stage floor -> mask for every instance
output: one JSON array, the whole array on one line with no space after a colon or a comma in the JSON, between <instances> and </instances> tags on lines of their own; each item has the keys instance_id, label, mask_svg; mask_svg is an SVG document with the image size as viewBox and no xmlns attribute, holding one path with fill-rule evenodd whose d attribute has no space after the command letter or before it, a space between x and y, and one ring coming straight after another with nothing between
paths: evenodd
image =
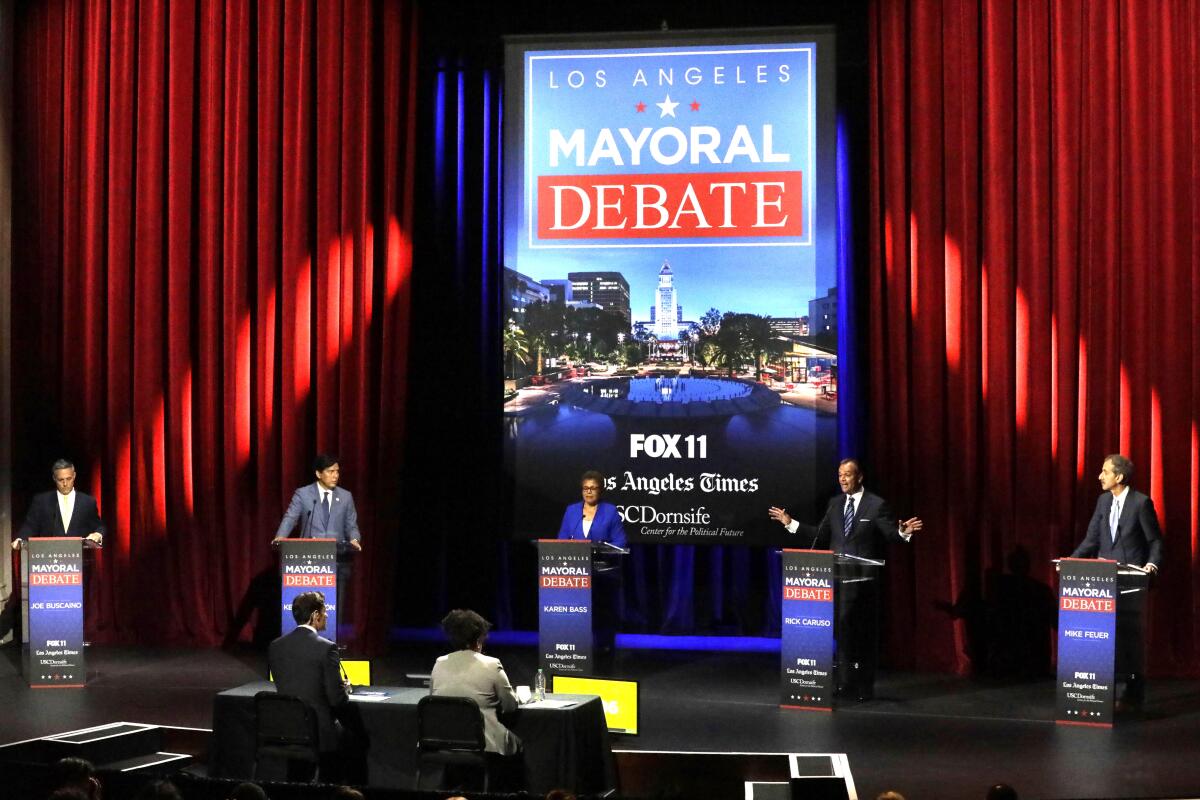
<instances>
[{"instance_id":1,"label":"stage floor","mask_svg":"<svg viewBox=\"0 0 1200 800\"><path fill-rule=\"evenodd\" d=\"M1200 681L1152 681L1145 713L1108 729L1057 726L1053 722L1053 682L990 683L933 675L883 673L873 702L842 707L832 714L779 709L777 655L627 651L619 654L615 676L640 681L641 735L613 737L614 750L847 753L860 798L868 800L888 788L900 791L911 800L982 798L988 785L1002 781L1016 786L1022 798L1146 798L1200 797ZM89 685L85 690L30 690L17 667L18 651L12 645L0 649L0 707L4 708L0 744L120 720L209 729L214 692L264 677L266 654L251 650L166 650L94 647L88 649ZM412 644L372 663L376 684L400 684L405 673L428 672L442 648ZM536 655L532 648L489 649L503 660L515 685L532 683Z\"/></svg>"}]
</instances>

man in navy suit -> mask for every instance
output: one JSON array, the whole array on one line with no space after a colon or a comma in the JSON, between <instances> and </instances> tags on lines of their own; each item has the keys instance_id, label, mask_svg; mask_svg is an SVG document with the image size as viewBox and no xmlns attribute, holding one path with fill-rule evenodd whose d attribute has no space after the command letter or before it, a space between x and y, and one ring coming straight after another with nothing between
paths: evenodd
<instances>
[{"instance_id":1,"label":"man in navy suit","mask_svg":"<svg viewBox=\"0 0 1200 800\"><path fill-rule=\"evenodd\" d=\"M845 459L839 463L838 480L841 493L831 499L809 546L813 549L831 549L834 553L884 561L888 543L907 543L913 534L924 526L917 516L897 523L884 499L864 489L862 470L855 459ZM877 658L879 580L841 582L836 597L835 635L837 650L836 692L861 700L872 698ZM801 525L782 508L771 507L768 514L794 535Z\"/></svg>"},{"instance_id":2,"label":"man in navy suit","mask_svg":"<svg viewBox=\"0 0 1200 800\"><path fill-rule=\"evenodd\" d=\"M1152 574L1157 573L1163 554L1161 531L1152 498L1128 486L1134 471L1133 463L1122 454L1113 454L1106 457L1098 477L1103 493L1098 499L1083 542L1071 554L1071 558L1101 558L1141 567ZM1145 592L1121 594L1118 602L1116 671L1118 678L1125 677L1126 687L1120 702L1124 705L1139 706L1145 697L1144 654L1141 623Z\"/></svg>"},{"instance_id":3,"label":"man in navy suit","mask_svg":"<svg viewBox=\"0 0 1200 800\"><path fill-rule=\"evenodd\" d=\"M326 609L323 595L318 592L305 592L295 597L291 609L298 626L290 633L271 642L268 651L268 665L278 693L300 697L316 711L319 731L319 748L322 755L322 777L329 779L328 768L335 767L341 734L340 717L345 715L350 701L336 644L318 634L326 628Z\"/></svg>"},{"instance_id":4,"label":"man in navy suit","mask_svg":"<svg viewBox=\"0 0 1200 800\"><path fill-rule=\"evenodd\" d=\"M57 489L35 495L22 525L12 544L13 549L19 549L28 537L81 537L97 545L102 544L106 528L99 515L97 501L91 496L75 489L76 471L73 462L60 458L52 466L52 477Z\"/></svg>"},{"instance_id":5,"label":"man in navy suit","mask_svg":"<svg viewBox=\"0 0 1200 800\"><path fill-rule=\"evenodd\" d=\"M336 600L339 620L344 619L342 600L347 594L351 572L351 556L362 550L355 505L351 493L338 485L340 478L340 467L337 457L331 454L321 454L316 457L313 466L317 482L297 488L294 493L273 540L273 545L289 537L299 522L299 538L333 538L337 540L338 558L338 583Z\"/></svg>"},{"instance_id":6,"label":"man in navy suit","mask_svg":"<svg viewBox=\"0 0 1200 800\"><path fill-rule=\"evenodd\" d=\"M65 459L57 459L52 466L52 477L57 489L35 495L22 525L12 543L12 550L19 550L29 537L81 537L96 545L102 545L106 528L99 515L97 502L94 497L74 489L76 471L73 463ZM0 639L15 627L18 605L11 594L0 612Z\"/></svg>"}]
</instances>

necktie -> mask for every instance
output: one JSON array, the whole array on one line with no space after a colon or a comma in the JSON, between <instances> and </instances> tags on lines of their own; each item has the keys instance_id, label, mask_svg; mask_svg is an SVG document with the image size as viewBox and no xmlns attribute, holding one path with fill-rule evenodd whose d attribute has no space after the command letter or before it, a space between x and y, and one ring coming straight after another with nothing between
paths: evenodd
<instances>
[{"instance_id":1,"label":"necktie","mask_svg":"<svg viewBox=\"0 0 1200 800\"><path fill-rule=\"evenodd\" d=\"M1111 538L1114 543L1117 536L1120 513L1120 504L1114 499L1110 513L1110 530Z\"/></svg>"},{"instance_id":2,"label":"necktie","mask_svg":"<svg viewBox=\"0 0 1200 800\"><path fill-rule=\"evenodd\" d=\"M324 521L327 529L330 518L331 507L330 502L330 492L322 492L323 498Z\"/></svg>"},{"instance_id":3,"label":"necktie","mask_svg":"<svg viewBox=\"0 0 1200 800\"><path fill-rule=\"evenodd\" d=\"M844 536L849 539L853 526L854 510L854 500L852 496L848 496L844 514L843 527Z\"/></svg>"}]
</instances>

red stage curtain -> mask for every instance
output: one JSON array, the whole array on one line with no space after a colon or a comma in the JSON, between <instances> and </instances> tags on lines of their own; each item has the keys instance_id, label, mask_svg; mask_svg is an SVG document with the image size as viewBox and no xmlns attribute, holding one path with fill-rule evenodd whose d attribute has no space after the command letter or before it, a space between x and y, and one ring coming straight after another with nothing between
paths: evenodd
<instances>
[{"instance_id":1,"label":"red stage curtain","mask_svg":"<svg viewBox=\"0 0 1200 800\"><path fill-rule=\"evenodd\" d=\"M82 489L98 496L111 533L90 581L89 635L95 640L211 645L240 632L231 620L247 601L253 579L269 585L274 565L268 544L293 488L312 479L311 459L318 450L340 453L344 485L355 493L366 548L354 584L355 608L370 594L376 605L358 617L376 642L390 621L406 386L415 140L416 32L414 5L402 2L143 0L19 3L15 27L15 193L14 280L17 467L38 471L36 488L51 488L40 473L60 451L76 456Z\"/></svg>"},{"instance_id":2,"label":"red stage curtain","mask_svg":"<svg viewBox=\"0 0 1200 800\"><path fill-rule=\"evenodd\" d=\"M919 668L965 669L970 630L935 605L978 595L1016 548L1030 554L1034 580L1054 586L1051 558L1068 554L1082 536L1100 490L1096 478L1106 453L1125 452L1138 466L1134 484L1153 496L1166 535L1166 565L1152 592L1148 642L1152 672L1200 675L1200 570L1197 565L1200 453L1200 4L1192 0L1121 2L1114 0L875 0L870 7L871 186L869 291L872 464L902 510L922 515L928 524L910 553L896 556L891 601L890 653Z\"/></svg>"}]
</instances>

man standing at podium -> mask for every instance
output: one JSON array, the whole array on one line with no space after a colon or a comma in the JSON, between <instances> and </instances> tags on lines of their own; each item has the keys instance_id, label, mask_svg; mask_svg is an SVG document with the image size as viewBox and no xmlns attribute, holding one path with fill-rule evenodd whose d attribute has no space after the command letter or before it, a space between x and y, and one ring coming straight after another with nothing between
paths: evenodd
<instances>
[{"instance_id":1,"label":"man standing at podium","mask_svg":"<svg viewBox=\"0 0 1200 800\"><path fill-rule=\"evenodd\" d=\"M99 515L97 501L91 496L75 489L76 471L73 463L65 459L57 459L52 466L52 478L57 490L44 492L35 495L22 525L12 543L12 550L19 550L29 537L81 537L96 545L102 545L106 528ZM14 628L19 604L10 596L0 614L0 639Z\"/></svg>"},{"instance_id":2,"label":"man standing at podium","mask_svg":"<svg viewBox=\"0 0 1200 800\"><path fill-rule=\"evenodd\" d=\"M1152 498L1128 486L1134 471L1133 463L1120 453L1106 456L1098 477L1103 493L1098 499L1083 542L1071 554L1071 558L1102 558L1140 567L1154 575L1162 561L1162 535ZM1118 680L1123 677L1127 683L1119 704L1129 706L1141 705L1145 694L1144 659L1141 621L1144 592L1121 594L1118 604L1116 671Z\"/></svg>"},{"instance_id":3,"label":"man standing at podium","mask_svg":"<svg viewBox=\"0 0 1200 800\"><path fill-rule=\"evenodd\" d=\"M273 545L289 537L299 522L299 538L332 538L337 540L338 564L337 608L339 621L344 619L342 600L347 594L351 572L353 554L362 551L361 536L357 522L357 514L352 494L338 485L340 478L340 468L337 457L331 454L319 454L313 464L316 482L296 489L273 540Z\"/></svg>"},{"instance_id":4,"label":"man standing at podium","mask_svg":"<svg viewBox=\"0 0 1200 800\"><path fill-rule=\"evenodd\" d=\"M917 516L897 523L884 499L864 489L862 471L856 459L844 459L839 463L838 480L841 493L831 499L810 544L809 549L831 549L835 554L884 561L888 543L909 541L914 533L924 526ZM841 583L836 596L836 617L835 638L837 645L836 693L863 701L872 698L877 658L879 583L877 579ZM800 524L782 508L771 507L768 514L795 535Z\"/></svg>"},{"instance_id":5,"label":"man standing at podium","mask_svg":"<svg viewBox=\"0 0 1200 800\"><path fill-rule=\"evenodd\" d=\"M52 477L57 489L35 495L17 536L12 543L13 549L19 549L28 537L81 537L97 545L102 544L106 528L99 515L97 502L93 496L75 490L76 471L73 462L60 458L52 466Z\"/></svg>"}]
</instances>

